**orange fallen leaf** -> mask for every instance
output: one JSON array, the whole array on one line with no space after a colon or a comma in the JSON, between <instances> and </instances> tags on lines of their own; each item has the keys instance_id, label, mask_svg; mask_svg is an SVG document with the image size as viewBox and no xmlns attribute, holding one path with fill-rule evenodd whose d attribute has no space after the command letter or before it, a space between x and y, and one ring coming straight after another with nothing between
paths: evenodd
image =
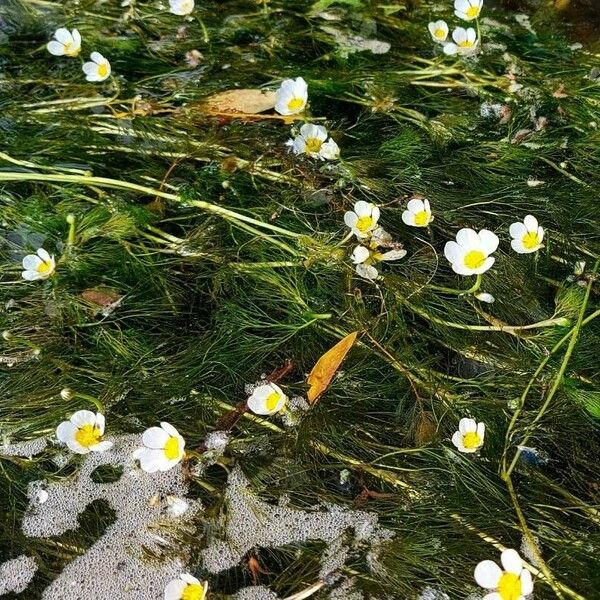
<instances>
[{"instance_id":1,"label":"orange fallen leaf","mask_svg":"<svg viewBox=\"0 0 600 600\"><path fill-rule=\"evenodd\" d=\"M217 93L209 97L202 102L202 107L208 112L221 114L222 113L230 113L257 114L274 108L277 94L273 91L265 91L257 89L235 89Z\"/></svg>"},{"instance_id":2,"label":"orange fallen leaf","mask_svg":"<svg viewBox=\"0 0 600 600\"><path fill-rule=\"evenodd\" d=\"M356 339L358 331L349 334L320 357L308 377L307 382L310 386L307 395L309 403L313 404L328 387L342 362L353 345Z\"/></svg>"}]
</instances>

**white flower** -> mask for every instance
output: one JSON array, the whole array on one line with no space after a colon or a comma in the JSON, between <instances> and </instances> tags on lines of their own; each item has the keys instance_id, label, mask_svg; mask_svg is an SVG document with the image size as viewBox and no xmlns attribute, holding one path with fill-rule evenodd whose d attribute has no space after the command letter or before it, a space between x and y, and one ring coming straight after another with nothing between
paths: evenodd
<instances>
[{"instance_id":1,"label":"white flower","mask_svg":"<svg viewBox=\"0 0 600 600\"><path fill-rule=\"evenodd\" d=\"M67 28L58 28L54 34L54 39L47 43L47 49L52 55L59 56L77 57L79 55L81 48L81 36L77 29L73 29L70 33Z\"/></svg>"},{"instance_id":2,"label":"white flower","mask_svg":"<svg viewBox=\"0 0 600 600\"><path fill-rule=\"evenodd\" d=\"M25 256L22 261L22 266L24 270L22 274L23 279L31 281L41 279L45 279L51 276L55 271L56 265L54 256L50 256L48 252L42 248L39 248L36 254L33 254Z\"/></svg>"},{"instance_id":3,"label":"white flower","mask_svg":"<svg viewBox=\"0 0 600 600\"><path fill-rule=\"evenodd\" d=\"M327 141L328 135L327 130L324 126L305 123L300 129L299 134L294 139L290 139L287 143L292 149L295 154L306 154L313 158L327 159L331 160L339 157L339 148L335 142L331 138Z\"/></svg>"},{"instance_id":4,"label":"white flower","mask_svg":"<svg viewBox=\"0 0 600 600\"><path fill-rule=\"evenodd\" d=\"M405 224L415 227L427 227L433 219L430 207L430 202L426 199L423 200L419 199L412 199L407 203L407 208L402 215L402 219Z\"/></svg>"},{"instance_id":5,"label":"white flower","mask_svg":"<svg viewBox=\"0 0 600 600\"><path fill-rule=\"evenodd\" d=\"M512 238L511 245L512 249L521 254L530 253L534 252L541 248L544 235L544 231L542 227L538 225L537 219L531 215L527 215L522 222L516 222L510 225L509 232Z\"/></svg>"},{"instance_id":6,"label":"white flower","mask_svg":"<svg viewBox=\"0 0 600 600\"><path fill-rule=\"evenodd\" d=\"M87 454L91 451L96 452L106 451L112 447L113 443L108 441L102 441L105 427L105 417L100 413L94 413L88 410L81 410L76 412L71 416L69 421L61 422L57 428L56 433L58 440L66 444L70 450L78 454Z\"/></svg>"},{"instance_id":7,"label":"white flower","mask_svg":"<svg viewBox=\"0 0 600 600\"><path fill-rule=\"evenodd\" d=\"M466 21L470 21L479 17L483 4L483 0L455 0L454 4L455 14L458 17Z\"/></svg>"},{"instance_id":8,"label":"white flower","mask_svg":"<svg viewBox=\"0 0 600 600\"><path fill-rule=\"evenodd\" d=\"M467 453L472 453L477 451L483 444L485 432L485 423L476 423L475 419L466 418L462 418L459 423L459 429L454 434L452 438L452 442L460 452Z\"/></svg>"},{"instance_id":9,"label":"white flower","mask_svg":"<svg viewBox=\"0 0 600 600\"><path fill-rule=\"evenodd\" d=\"M523 562L517 551L513 549L506 549L501 554L502 570L494 561L488 560L480 562L475 569L474 578L481 587L495 591L484 596L483 600L522 600L534 591L531 573L523 567Z\"/></svg>"},{"instance_id":10,"label":"white flower","mask_svg":"<svg viewBox=\"0 0 600 600\"><path fill-rule=\"evenodd\" d=\"M260 385L254 389L247 401L248 408L255 414L264 415L272 415L278 412L283 408L287 401L287 397L278 385L269 382L268 384Z\"/></svg>"},{"instance_id":11,"label":"white flower","mask_svg":"<svg viewBox=\"0 0 600 600\"><path fill-rule=\"evenodd\" d=\"M478 44L477 36L474 28L470 28L466 29L459 27L453 30L452 37L454 42L445 43L443 50L445 54L450 55L458 54L467 55L475 50Z\"/></svg>"},{"instance_id":12,"label":"white flower","mask_svg":"<svg viewBox=\"0 0 600 600\"><path fill-rule=\"evenodd\" d=\"M380 211L378 207L370 203L361 200L355 203L353 210L345 213L344 218L345 223L358 238L367 238L376 227L380 215Z\"/></svg>"},{"instance_id":13,"label":"white flower","mask_svg":"<svg viewBox=\"0 0 600 600\"><path fill-rule=\"evenodd\" d=\"M447 23L443 20L439 20L428 24L428 28L432 38L435 42L442 43L446 42L448 35L449 29Z\"/></svg>"},{"instance_id":14,"label":"white flower","mask_svg":"<svg viewBox=\"0 0 600 600\"><path fill-rule=\"evenodd\" d=\"M82 69L86 76L86 80L92 82L100 82L105 80L111 75L111 67L109 61L98 52L92 52L90 56L91 61L83 64Z\"/></svg>"},{"instance_id":15,"label":"white flower","mask_svg":"<svg viewBox=\"0 0 600 600\"><path fill-rule=\"evenodd\" d=\"M287 79L283 81L280 87L277 91L276 96L275 110L282 115L290 115L299 113L303 111L306 105L308 96L307 88L307 84L301 76L295 79Z\"/></svg>"},{"instance_id":16,"label":"white flower","mask_svg":"<svg viewBox=\"0 0 600 600\"><path fill-rule=\"evenodd\" d=\"M164 593L164 600L205 600L208 588L208 582L201 583L199 580L189 574L181 574L178 578L171 581L167 584Z\"/></svg>"},{"instance_id":17,"label":"white flower","mask_svg":"<svg viewBox=\"0 0 600 600\"><path fill-rule=\"evenodd\" d=\"M473 229L463 228L456 234L456 241L450 241L446 243L444 250L445 256L451 264L455 273L462 275L469 275L485 273L495 262L495 258L490 256L498 247L499 239L493 232L483 229L477 233Z\"/></svg>"},{"instance_id":18,"label":"white flower","mask_svg":"<svg viewBox=\"0 0 600 600\"><path fill-rule=\"evenodd\" d=\"M169 11L173 14L181 16L189 15L193 11L194 7L194 0L169 0Z\"/></svg>"},{"instance_id":19,"label":"white flower","mask_svg":"<svg viewBox=\"0 0 600 600\"><path fill-rule=\"evenodd\" d=\"M356 265L356 273L360 276L370 280L375 280L378 276L378 272L374 265L382 261L390 261L402 259L406 254L406 250L402 249L394 249L384 253L379 252L377 249L372 249L359 245L354 248L351 257L352 262Z\"/></svg>"},{"instance_id":20,"label":"white flower","mask_svg":"<svg viewBox=\"0 0 600 600\"><path fill-rule=\"evenodd\" d=\"M152 427L143 432L142 441L145 447L137 449L134 453L134 457L140 460L141 469L147 472L152 473L159 471L163 472L169 470L181 461L184 455L185 442L183 438L173 426L166 422L161 422L160 427Z\"/></svg>"}]
</instances>

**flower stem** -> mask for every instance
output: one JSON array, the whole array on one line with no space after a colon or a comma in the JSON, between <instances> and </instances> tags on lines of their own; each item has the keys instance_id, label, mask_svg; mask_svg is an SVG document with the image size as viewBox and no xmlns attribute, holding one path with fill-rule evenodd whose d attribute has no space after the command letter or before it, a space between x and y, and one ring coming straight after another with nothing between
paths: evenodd
<instances>
[{"instance_id":1,"label":"flower stem","mask_svg":"<svg viewBox=\"0 0 600 600\"><path fill-rule=\"evenodd\" d=\"M430 284L428 287L437 291L450 294L463 295L467 295L472 294L479 290L482 282L482 274L477 274L475 282L470 288L466 290L451 288L443 287Z\"/></svg>"}]
</instances>

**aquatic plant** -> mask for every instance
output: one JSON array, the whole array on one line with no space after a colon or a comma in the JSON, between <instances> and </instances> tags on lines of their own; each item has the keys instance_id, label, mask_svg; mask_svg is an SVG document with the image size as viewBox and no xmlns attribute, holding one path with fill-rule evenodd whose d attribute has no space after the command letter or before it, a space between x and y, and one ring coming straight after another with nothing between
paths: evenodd
<instances>
[{"instance_id":1,"label":"aquatic plant","mask_svg":"<svg viewBox=\"0 0 600 600\"><path fill-rule=\"evenodd\" d=\"M0 8L0 217L0 515L0 590L29 599L92 596L100 580L107 597L163 598L165 587L214 598L453 598L526 595L533 584L536 598L595 598L599 587L598 424L600 417L598 295L599 81L596 44L582 45L554 7L545 6L526 15L477 1L480 14L470 17L464 1L377 3L359 0L191 2L6 0ZM308 382L307 375L324 355L319 370L323 386Z\"/></svg>"}]
</instances>

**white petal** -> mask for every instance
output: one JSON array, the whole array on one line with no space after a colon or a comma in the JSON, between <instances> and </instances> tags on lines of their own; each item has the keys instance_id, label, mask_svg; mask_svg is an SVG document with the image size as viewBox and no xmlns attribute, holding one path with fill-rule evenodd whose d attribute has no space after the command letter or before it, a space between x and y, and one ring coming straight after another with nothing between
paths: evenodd
<instances>
[{"instance_id":1,"label":"white petal","mask_svg":"<svg viewBox=\"0 0 600 600\"><path fill-rule=\"evenodd\" d=\"M482 250L488 255L496 251L499 243L499 239L497 235L490 231L485 229L481 229L479 233L480 242Z\"/></svg>"},{"instance_id":2,"label":"white petal","mask_svg":"<svg viewBox=\"0 0 600 600\"><path fill-rule=\"evenodd\" d=\"M483 442L485 435L485 424L483 423L478 423L477 426L477 434L479 435L481 442Z\"/></svg>"},{"instance_id":3,"label":"white petal","mask_svg":"<svg viewBox=\"0 0 600 600\"><path fill-rule=\"evenodd\" d=\"M298 136L293 140L292 145L292 149L295 154L301 154L305 153L306 149L306 143L305 139L301 136Z\"/></svg>"},{"instance_id":4,"label":"white petal","mask_svg":"<svg viewBox=\"0 0 600 600\"><path fill-rule=\"evenodd\" d=\"M310 124L304 124L300 130L300 135L306 139L311 138L316 138L325 141L327 138L327 132L326 128L320 125Z\"/></svg>"},{"instance_id":5,"label":"white petal","mask_svg":"<svg viewBox=\"0 0 600 600\"><path fill-rule=\"evenodd\" d=\"M180 435L176 428L167 422L161 422L160 424L161 428L169 434L169 436L175 436L175 437Z\"/></svg>"},{"instance_id":6,"label":"white petal","mask_svg":"<svg viewBox=\"0 0 600 600\"><path fill-rule=\"evenodd\" d=\"M461 262L465 252L463 248L453 241L450 241L445 244L444 250L444 254L448 261L454 264L455 263Z\"/></svg>"},{"instance_id":7,"label":"white petal","mask_svg":"<svg viewBox=\"0 0 600 600\"><path fill-rule=\"evenodd\" d=\"M486 560L479 563L476 567L474 573L474 577L478 585L487 589L493 589L497 588L500 579L502 575L502 570L496 563L490 560Z\"/></svg>"},{"instance_id":8,"label":"white petal","mask_svg":"<svg viewBox=\"0 0 600 600\"><path fill-rule=\"evenodd\" d=\"M493 265L495 261L495 257L489 257L487 258L486 258L482 266L477 269L476 269L472 272L475 274L481 274L485 272L490 269Z\"/></svg>"},{"instance_id":9,"label":"white petal","mask_svg":"<svg viewBox=\"0 0 600 600\"><path fill-rule=\"evenodd\" d=\"M525 254L533 252L535 250L530 249L526 249L523 245L522 241L519 239L513 239L511 242L511 248L516 252L520 254Z\"/></svg>"},{"instance_id":10,"label":"white petal","mask_svg":"<svg viewBox=\"0 0 600 600\"><path fill-rule=\"evenodd\" d=\"M89 76L96 75L97 73L97 69L98 65L94 62L86 62L82 65L82 69L85 74Z\"/></svg>"},{"instance_id":11,"label":"white petal","mask_svg":"<svg viewBox=\"0 0 600 600\"><path fill-rule=\"evenodd\" d=\"M142 441L144 445L148 448L157 449L163 449L170 436L163 428L159 427L152 427L143 432Z\"/></svg>"},{"instance_id":12,"label":"white petal","mask_svg":"<svg viewBox=\"0 0 600 600\"><path fill-rule=\"evenodd\" d=\"M477 428L476 420L469 418L462 418L459 423L459 430L463 435L472 432L476 432Z\"/></svg>"},{"instance_id":13,"label":"white petal","mask_svg":"<svg viewBox=\"0 0 600 600\"><path fill-rule=\"evenodd\" d=\"M351 211L347 211L344 215L344 222L348 227L353 228L356 224L358 221L358 216L355 212Z\"/></svg>"},{"instance_id":14,"label":"white petal","mask_svg":"<svg viewBox=\"0 0 600 600\"><path fill-rule=\"evenodd\" d=\"M455 0L454 5L454 9L457 10L464 12L470 7L470 4L468 0Z\"/></svg>"},{"instance_id":15,"label":"white petal","mask_svg":"<svg viewBox=\"0 0 600 600\"><path fill-rule=\"evenodd\" d=\"M36 271L28 270L26 271L22 271L22 278L29 281L33 281L35 280L42 279L41 275Z\"/></svg>"},{"instance_id":16,"label":"white petal","mask_svg":"<svg viewBox=\"0 0 600 600\"><path fill-rule=\"evenodd\" d=\"M105 416L100 413L96 413L95 418L95 425L99 430L101 435L105 434L104 433L105 427Z\"/></svg>"},{"instance_id":17,"label":"white petal","mask_svg":"<svg viewBox=\"0 0 600 600\"><path fill-rule=\"evenodd\" d=\"M528 232L536 232L538 227L538 222L536 218L532 215L527 215L524 219L524 225L526 228Z\"/></svg>"},{"instance_id":18,"label":"white petal","mask_svg":"<svg viewBox=\"0 0 600 600\"><path fill-rule=\"evenodd\" d=\"M518 239L520 240L527 232L527 228L523 223L519 222L514 222L516 223L511 224L509 228L509 232L512 238Z\"/></svg>"},{"instance_id":19,"label":"white petal","mask_svg":"<svg viewBox=\"0 0 600 600\"><path fill-rule=\"evenodd\" d=\"M408 210L405 210L402 214L402 221L406 224L410 226L415 226L415 217L414 213Z\"/></svg>"},{"instance_id":20,"label":"white petal","mask_svg":"<svg viewBox=\"0 0 600 600\"><path fill-rule=\"evenodd\" d=\"M73 43L75 48L80 48L81 44L81 37L80 33L77 29L73 29L71 33L72 33Z\"/></svg>"},{"instance_id":21,"label":"white petal","mask_svg":"<svg viewBox=\"0 0 600 600\"><path fill-rule=\"evenodd\" d=\"M181 600L183 592L187 586L186 582L180 578L170 581L165 588L164 593L164 600Z\"/></svg>"},{"instance_id":22,"label":"white petal","mask_svg":"<svg viewBox=\"0 0 600 600\"><path fill-rule=\"evenodd\" d=\"M431 213L431 209L429 200L427 199L426 199L423 201L424 205L424 209L428 214Z\"/></svg>"},{"instance_id":23,"label":"white petal","mask_svg":"<svg viewBox=\"0 0 600 600\"><path fill-rule=\"evenodd\" d=\"M469 28L466 30L467 36L467 40L472 43L474 43L476 39L476 32L474 28Z\"/></svg>"},{"instance_id":24,"label":"white petal","mask_svg":"<svg viewBox=\"0 0 600 600\"><path fill-rule=\"evenodd\" d=\"M201 585L200 581L198 579L187 573L185 573L180 575L181 579L188 584L192 584Z\"/></svg>"},{"instance_id":25,"label":"white petal","mask_svg":"<svg viewBox=\"0 0 600 600\"><path fill-rule=\"evenodd\" d=\"M376 280L379 274L375 267L362 264L358 264L356 268L357 274L362 277L369 280Z\"/></svg>"},{"instance_id":26,"label":"white petal","mask_svg":"<svg viewBox=\"0 0 600 600\"><path fill-rule=\"evenodd\" d=\"M77 428L74 424L69 421L65 421L60 423L56 430L56 436L58 440L64 443L74 440Z\"/></svg>"},{"instance_id":27,"label":"white petal","mask_svg":"<svg viewBox=\"0 0 600 600\"><path fill-rule=\"evenodd\" d=\"M22 261L22 265L23 269L36 271L40 264L41 265L43 261L36 255L26 255Z\"/></svg>"},{"instance_id":28,"label":"white petal","mask_svg":"<svg viewBox=\"0 0 600 600\"><path fill-rule=\"evenodd\" d=\"M482 600L502 600L502 599L501 595L497 592L493 592L489 594L487 594L485 595Z\"/></svg>"},{"instance_id":29,"label":"white petal","mask_svg":"<svg viewBox=\"0 0 600 600\"><path fill-rule=\"evenodd\" d=\"M523 568L523 562L517 551L513 549L506 549L501 554L501 562L503 566L505 571L518 575L520 574Z\"/></svg>"},{"instance_id":30,"label":"white petal","mask_svg":"<svg viewBox=\"0 0 600 600\"><path fill-rule=\"evenodd\" d=\"M90 59L94 62L99 65L105 62L105 57L104 59L103 55L96 51L95 51L90 54Z\"/></svg>"},{"instance_id":31,"label":"white petal","mask_svg":"<svg viewBox=\"0 0 600 600\"><path fill-rule=\"evenodd\" d=\"M266 405L266 400L255 396L250 396L247 401L247 405L250 410L254 413L260 415L269 415L270 411L267 410Z\"/></svg>"},{"instance_id":32,"label":"white petal","mask_svg":"<svg viewBox=\"0 0 600 600\"><path fill-rule=\"evenodd\" d=\"M407 255L407 251L403 249L398 249L394 250L391 250L387 252L383 253L383 254L380 260L385 261L392 261L401 259Z\"/></svg>"},{"instance_id":33,"label":"white petal","mask_svg":"<svg viewBox=\"0 0 600 600\"><path fill-rule=\"evenodd\" d=\"M96 421L96 415L92 412L88 410L81 410L74 413L70 418L71 423L80 428L88 424L95 425Z\"/></svg>"},{"instance_id":34,"label":"white petal","mask_svg":"<svg viewBox=\"0 0 600 600\"><path fill-rule=\"evenodd\" d=\"M374 208L373 204L361 200L355 203L354 208L354 212L360 217L367 216L371 216Z\"/></svg>"},{"instance_id":35,"label":"white petal","mask_svg":"<svg viewBox=\"0 0 600 600\"><path fill-rule=\"evenodd\" d=\"M407 210L415 214L421 212L425 210L425 206L423 200L419 199L412 199L408 202L407 206Z\"/></svg>"},{"instance_id":36,"label":"white petal","mask_svg":"<svg viewBox=\"0 0 600 600\"><path fill-rule=\"evenodd\" d=\"M73 38L71 34L68 29L64 28L58 28L54 34L54 38L63 44L71 43L73 42Z\"/></svg>"},{"instance_id":37,"label":"white petal","mask_svg":"<svg viewBox=\"0 0 600 600\"><path fill-rule=\"evenodd\" d=\"M458 27L453 30L452 36L453 40L459 45L467 40L467 32L464 28Z\"/></svg>"},{"instance_id":38,"label":"white petal","mask_svg":"<svg viewBox=\"0 0 600 600\"><path fill-rule=\"evenodd\" d=\"M113 443L114 442L105 440L93 445L89 447L90 450L94 452L102 452L107 451L111 448L113 447Z\"/></svg>"},{"instance_id":39,"label":"white petal","mask_svg":"<svg viewBox=\"0 0 600 600\"><path fill-rule=\"evenodd\" d=\"M47 250L45 250L42 248L38 248L37 255L45 262L52 262L54 259L49 255Z\"/></svg>"},{"instance_id":40,"label":"white petal","mask_svg":"<svg viewBox=\"0 0 600 600\"><path fill-rule=\"evenodd\" d=\"M540 225L538 228L537 234L538 232L538 236L540 243L543 241L544 237L544 230Z\"/></svg>"},{"instance_id":41,"label":"white petal","mask_svg":"<svg viewBox=\"0 0 600 600\"><path fill-rule=\"evenodd\" d=\"M453 434L452 438L452 442L459 450L462 445L462 434L458 431L457 431Z\"/></svg>"},{"instance_id":42,"label":"white petal","mask_svg":"<svg viewBox=\"0 0 600 600\"><path fill-rule=\"evenodd\" d=\"M456 44L452 43L447 43L443 46L443 50L444 54L449 55L453 55L457 54L458 50L458 48Z\"/></svg>"},{"instance_id":43,"label":"white petal","mask_svg":"<svg viewBox=\"0 0 600 600\"><path fill-rule=\"evenodd\" d=\"M379 207L375 206L374 205L371 212L371 216L374 222L376 223L379 219L380 215L380 211Z\"/></svg>"},{"instance_id":44,"label":"white petal","mask_svg":"<svg viewBox=\"0 0 600 600\"><path fill-rule=\"evenodd\" d=\"M319 152L320 157L327 160L334 160L338 159L340 154L340 150L338 144L334 140L330 138L327 142L323 143Z\"/></svg>"},{"instance_id":45,"label":"white petal","mask_svg":"<svg viewBox=\"0 0 600 600\"><path fill-rule=\"evenodd\" d=\"M140 465L143 470L149 473L153 473L160 470L167 461L162 450L156 449L143 448L135 454L140 461Z\"/></svg>"},{"instance_id":46,"label":"white petal","mask_svg":"<svg viewBox=\"0 0 600 600\"><path fill-rule=\"evenodd\" d=\"M532 593L534 588L531 573L527 569L523 569L520 577L522 589L521 589L523 597Z\"/></svg>"},{"instance_id":47,"label":"white petal","mask_svg":"<svg viewBox=\"0 0 600 600\"><path fill-rule=\"evenodd\" d=\"M360 245L355 247L351 255L351 259L354 264L360 264L364 262L369 259L370 253L369 249Z\"/></svg>"},{"instance_id":48,"label":"white petal","mask_svg":"<svg viewBox=\"0 0 600 600\"><path fill-rule=\"evenodd\" d=\"M89 448L85 447L80 444L75 440L70 440L66 442L66 443L69 449L73 452L79 454L87 454L90 452Z\"/></svg>"},{"instance_id":49,"label":"white petal","mask_svg":"<svg viewBox=\"0 0 600 600\"><path fill-rule=\"evenodd\" d=\"M61 43L55 40L51 40L53 41L48 42L47 46L46 46L49 53L55 56L63 56L65 53L65 46Z\"/></svg>"},{"instance_id":50,"label":"white petal","mask_svg":"<svg viewBox=\"0 0 600 600\"><path fill-rule=\"evenodd\" d=\"M459 245L468 250L473 249L478 249L480 245L480 239L477 233L473 229L467 228L463 228L457 233L456 237L456 241Z\"/></svg>"}]
</instances>

